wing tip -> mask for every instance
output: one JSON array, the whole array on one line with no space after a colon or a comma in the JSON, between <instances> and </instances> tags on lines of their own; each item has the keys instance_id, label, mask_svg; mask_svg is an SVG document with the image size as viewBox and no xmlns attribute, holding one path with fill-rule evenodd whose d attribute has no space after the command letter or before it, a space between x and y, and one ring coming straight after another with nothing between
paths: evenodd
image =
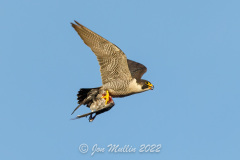
<instances>
[{"instance_id":1,"label":"wing tip","mask_svg":"<svg viewBox=\"0 0 240 160\"><path fill-rule=\"evenodd\" d=\"M75 23L81 26L82 25L75 20L74 21Z\"/></svg>"},{"instance_id":2,"label":"wing tip","mask_svg":"<svg viewBox=\"0 0 240 160\"><path fill-rule=\"evenodd\" d=\"M70 23L74 29L78 29L76 28L80 29L84 29L85 27L75 20L74 21L75 23L70 22L72 23Z\"/></svg>"},{"instance_id":3,"label":"wing tip","mask_svg":"<svg viewBox=\"0 0 240 160\"><path fill-rule=\"evenodd\" d=\"M74 29L75 28L78 26L75 24L77 22L74 20L75 23L71 22L70 23Z\"/></svg>"},{"instance_id":4,"label":"wing tip","mask_svg":"<svg viewBox=\"0 0 240 160\"><path fill-rule=\"evenodd\" d=\"M73 23L72 22L70 23L71 25L75 25L76 26L78 25L78 26L83 26L83 25L81 25L80 23L75 20L74 20L75 23ZM76 24L75 24L76 23Z\"/></svg>"}]
</instances>

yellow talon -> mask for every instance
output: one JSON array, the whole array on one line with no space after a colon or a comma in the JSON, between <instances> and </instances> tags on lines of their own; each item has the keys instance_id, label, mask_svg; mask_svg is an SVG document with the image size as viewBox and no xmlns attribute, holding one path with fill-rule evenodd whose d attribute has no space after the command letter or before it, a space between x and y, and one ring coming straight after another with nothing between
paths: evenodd
<instances>
[{"instance_id":1,"label":"yellow talon","mask_svg":"<svg viewBox=\"0 0 240 160\"><path fill-rule=\"evenodd\" d=\"M106 94L106 95L101 97L101 98L105 98L106 102L105 100L105 104L106 106L109 101L109 93L107 89Z\"/></svg>"}]
</instances>

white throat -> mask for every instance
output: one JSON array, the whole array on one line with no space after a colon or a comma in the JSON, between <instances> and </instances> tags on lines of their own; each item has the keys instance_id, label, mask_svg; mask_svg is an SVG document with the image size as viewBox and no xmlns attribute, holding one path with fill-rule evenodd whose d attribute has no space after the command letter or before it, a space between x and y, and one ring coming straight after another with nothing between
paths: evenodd
<instances>
[{"instance_id":1,"label":"white throat","mask_svg":"<svg viewBox=\"0 0 240 160\"><path fill-rule=\"evenodd\" d=\"M132 92L139 92L143 91L142 88L142 86L141 85L137 83L136 79L134 78L129 84L129 90Z\"/></svg>"}]
</instances>

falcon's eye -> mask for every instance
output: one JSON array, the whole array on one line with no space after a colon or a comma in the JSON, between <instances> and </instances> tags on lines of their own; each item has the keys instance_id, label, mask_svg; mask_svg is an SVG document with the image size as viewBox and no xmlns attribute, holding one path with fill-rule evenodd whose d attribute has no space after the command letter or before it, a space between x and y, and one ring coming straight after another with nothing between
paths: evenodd
<instances>
[{"instance_id":1,"label":"falcon's eye","mask_svg":"<svg viewBox=\"0 0 240 160\"><path fill-rule=\"evenodd\" d=\"M149 82L145 82L148 86L152 86L153 85Z\"/></svg>"}]
</instances>

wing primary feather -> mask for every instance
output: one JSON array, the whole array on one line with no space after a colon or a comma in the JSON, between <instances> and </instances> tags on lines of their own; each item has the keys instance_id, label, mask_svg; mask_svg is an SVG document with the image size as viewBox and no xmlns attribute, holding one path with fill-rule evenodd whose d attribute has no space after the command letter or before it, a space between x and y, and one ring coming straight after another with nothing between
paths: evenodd
<instances>
[{"instance_id":1,"label":"wing primary feather","mask_svg":"<svg viewBox=\"0 0 240 160\"><path fill-rule=\"evenodd\" d=\"M72 115L82 104L79 104L74 110L71 114Z\"/></svg>"}]
</instances>

